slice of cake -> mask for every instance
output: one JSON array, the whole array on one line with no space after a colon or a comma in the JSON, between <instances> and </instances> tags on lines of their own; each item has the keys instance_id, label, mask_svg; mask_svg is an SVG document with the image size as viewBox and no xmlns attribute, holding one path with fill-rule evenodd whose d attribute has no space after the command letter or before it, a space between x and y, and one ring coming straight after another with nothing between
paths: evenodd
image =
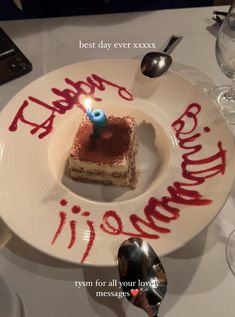
<instances>
[{"instance_id":1,"label":"slice of cake","mask_svg":"<svg viewBox=\"0 0 235 317\"><path fill-rule=\"evenodd\" d=\"M129 116L119 117L111 116L107 118L108 122L108 126L100 131L100 138L91 138L93 127L90 121L87 117L84 118L80 125L74 140L69 159L69 169L72 178L80 181L113 185L135 188L137 184L137 177L138 175L135 162L136 146L135 128L136 124L134 118Z\"/></svg>"}]
</instances>

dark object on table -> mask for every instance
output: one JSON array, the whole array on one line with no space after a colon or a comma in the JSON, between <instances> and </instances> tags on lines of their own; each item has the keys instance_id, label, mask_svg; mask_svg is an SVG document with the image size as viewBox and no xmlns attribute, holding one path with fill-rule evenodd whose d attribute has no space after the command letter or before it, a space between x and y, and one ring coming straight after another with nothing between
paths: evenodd
<instances>
[{"instance_id":1,"label":"dark object on table","mask_svg":"<svg viewBox=\"0 0 235 317\"><path fill-rule=\"evenodd\" d=\"M227 13L222 11L213 11L213 20L214 20L221 25L226 17L227 15Z\"/></svg>"},{"instance_id":2,"label":"dark object on table","mask_svg":"<svg viewBox=\"0 0 235 317\"><path fill-rule=\"evenodd\" d=\"M13 42L4 31L0 28L0 80L0 84L2 84L24 75L32 70L32 64Z\"/></svg>"},{"instance_id":3,"label":"dark object on table","mask_svg":"<svg viewBox=\"0 0 235 317\"><path fill-rule=\"evenodd\" d=\"M0 19L34 18L47 17L79 15L96 14L109 13L126 12L141 11L165 9L192 7L207 6L213 5L213 0L207 0L161 0L157 1L153 0L128 0L124 1L114 0L21 0L23 10L17 9L12 0L0 1Z\"/></svg>"}]
</instances>

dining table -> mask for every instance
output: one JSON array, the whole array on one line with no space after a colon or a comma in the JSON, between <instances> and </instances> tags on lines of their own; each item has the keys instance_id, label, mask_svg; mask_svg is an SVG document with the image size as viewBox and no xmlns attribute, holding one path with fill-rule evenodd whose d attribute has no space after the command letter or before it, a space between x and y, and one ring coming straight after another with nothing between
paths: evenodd
<instances>
[{"instance_id":1,"label":"dining table","mask_svg":"<svg viewBox=\"0 0 235 317\"><path fill-rule=\"evenodd\" d=\"M183 36L182 40L171 54L173 61L171 69L181 74L207 91L212 87L230 83L229 79L222 73L216 61L215 50L216 36L220 26L212 19L212 10L229 11L227 6L204 7L121 13L98 15L56 17L48 18L0 21L0 25L32 63L33 67L32 72L0 86L0 110L4 109L9 101L22 89L36 79L54 70L67 65L98 59L135 59L140 61L145 54L153 50L160 50L171 34ZM88 285L79 287L78 281L89 281L118 279L117 266L80 265L57 259L38 250L13 233L11 239L0 251L0 288L2 283L9 292L5 294L0 292L0 317L13 316L38 317L91 316L128 317L147 316L144 311L134 306L124 298L96 296L95 288ZM167 293L160 307L160 316L170 317L185 316L196 317L200 316L227 317L234 317L235 312L233 305L235 290L235 278L228 265L225 251L227 238L235 226L235 188L234 183L225 204L213 221L196 236L180 248L162 257L161 261L166 271L168 283ZM19 301L11 294L17 294ZM229 128L235 133L234 127ZM138 42L142 45L132 45ZM110 47L104 43L111 43Z\"/></svg>"}]
</instances>

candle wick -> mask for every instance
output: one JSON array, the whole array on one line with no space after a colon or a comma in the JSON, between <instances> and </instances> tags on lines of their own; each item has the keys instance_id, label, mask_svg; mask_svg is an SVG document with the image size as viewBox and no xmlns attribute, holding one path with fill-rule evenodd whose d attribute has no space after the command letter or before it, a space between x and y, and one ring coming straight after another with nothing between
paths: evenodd
<instances>
[{"instance_id":1,"label":"candle wick","mask_svg":"<svg viewBox=\"0 0 235 317\"><path fill-rule=\"evenodd\" d=\"M98 111L94 111L93 113L95 117L99 117L100 116L100 112Z\"/></svg>"}]
</instances>

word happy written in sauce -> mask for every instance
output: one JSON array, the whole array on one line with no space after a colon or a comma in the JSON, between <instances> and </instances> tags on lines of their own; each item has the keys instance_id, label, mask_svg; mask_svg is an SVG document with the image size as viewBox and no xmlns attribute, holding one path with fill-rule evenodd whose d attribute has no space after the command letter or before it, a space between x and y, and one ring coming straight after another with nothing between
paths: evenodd
<instances>
[{"instance_id":1,"label":"word happy written in sauce","mask_svg":"<svg viewBox=\"0 0 235 317\"><path fill-rule=\"evenodd\" d=\"M30 96L23 102L18 111L9 128L10 131L13 132L17 131L19 122L23 123L32 127L31 134L39 133L38 136L41 139L51 133L53 129L53 124L57 114L61 115L72 109L75 105L82 109L85 113L86 110L81 102L81 96L90 96L96 101L101 101L101 98L95 97L95 93L98 91L104 91L107 86L117 89L119 96L124 99L129 101L133 100L132 94L124 87L120 86L97 75L93 74L87 77L85 81L79 81L75 82L68 78L64 79L66 83L71 88L66 88L62 90L56 88L52 88L52 92L61 99L56 100L49 104L35 97ZM27 108L30 107L41 107L41 114L45 112L45 116L41 122L35 122L35 115L33 121L30 120L30 118L26 118Z\"/></svg>"},{"instance_id":2,"label":"word happy written in sauce","mask_svg":"<svg viewBox=\"0 0 235 317\"><path fill-rule=\"evenodd\" d=\"M125 235L133 237L139 237L151 239L156 239L160 237L160 234L170 233L170 229L166 225L180 216L180 205L197 206L202 206L211 204L213 200L203 197L199 191L194 188L201 185L208 179L225 173L226 163L226 152L223 148L221 140L217 142L214 153L209 156L199 159L194 159L195 155L203 153L203 146L200 142L201 133L196 131L198 127L198 116L201 110L201 105L194 103L189 105L185 111L177 120L172 123L172 127L180 148L183 152L181 166L181 170L183 181L174 181L167 189L168 194L162 198L151 197L148 202L143 208L142 215L139 211L129 215L129 220L128 227L132 227L132 231L128 231L124 228L127 221L127 215L124 220L116 210L108 210L103 213L99 226L99 230L111 235ZM93 213L85 211L81 213L82 219L86 218L87 229L89 233L89 237L86 248L82 256L81 262L84 262L91 250L95 242L96 231L94 223L92 219ZM53 238L52 243L53 245L63 230L67 217L67 213L60 211L59 216L60 218L59 225ZM74 245L76 236L76 220L72 219L70 222L71 238L67 248L71 248ZM77 215L81 211L79 206L74 206L72 209L73 216L77 210ZM210 133L210 127L204 127L204 133ZM67 201L64 198L59 204L66 205Z\"/></svg>"}]
</instances>

